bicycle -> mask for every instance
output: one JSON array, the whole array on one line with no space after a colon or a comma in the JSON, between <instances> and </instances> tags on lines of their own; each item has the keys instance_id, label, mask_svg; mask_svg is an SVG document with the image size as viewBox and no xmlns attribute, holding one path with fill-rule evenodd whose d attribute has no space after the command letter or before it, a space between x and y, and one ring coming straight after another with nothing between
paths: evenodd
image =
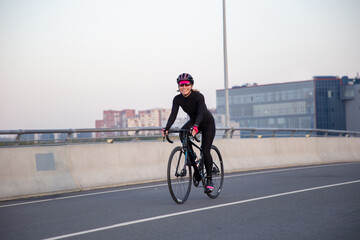
<instances>
[{"instance_id":1,"label":"bicycle","mask_svg":"<svg viewBox=\"0 0 360 240\"><path fill-rule=\"evenodd\" d=\"M200 142L197 138L192 136L189 129L181 129L179 130L169 130L169 133L178 133L183 134L182 146L178 146L173 149L168 160L167 173L167 179L169 191L172 198L177 204L183 204L187 199L190 193L192 182L197 188L201 181L205 192L206 184L206 179L207 175L204 163L202 148L196 144L193 140ZM219 149L212 144L210 152L213 160L212 173L212 178L214 187L213 191L205 193L212 199L218 197L222 189L224 178L224 170L222 158ZM192 171L191 166L196 167L201 176L201 180L197 181L192 175ZM200 151L200 156L196 161L196 154L191 151L190 144ZM166 138L169 143L173 143L167 134ZM193 157L189 156L191 153Z\"/></svg>"}]
</instances>

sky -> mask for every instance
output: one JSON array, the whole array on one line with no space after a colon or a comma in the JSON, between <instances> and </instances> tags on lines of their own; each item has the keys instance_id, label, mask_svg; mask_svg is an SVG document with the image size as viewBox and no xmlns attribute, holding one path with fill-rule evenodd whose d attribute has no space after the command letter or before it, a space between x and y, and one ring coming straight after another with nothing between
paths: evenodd
<instances>
[{"instance_id":1,"label":"sky","mask_svg":"<svg viewBox=\"0 0 360 240\"><path fill-rule=\"evenodd\" d=\"M191 73L195 81L194 87L204 94L208 108L216 108L216 90L224 88L223 20L222 0L50 0L0 0L0 130L94 128L95 120L102 119L103 110L171 108L173 98L177 93L176 77L182 72ZM360 71L360 0L226 0L226 20L229 87L246 83L266 84L306 80L311 80L313 76L327 75L355 77Z\"/></svg>"}]
</instances>

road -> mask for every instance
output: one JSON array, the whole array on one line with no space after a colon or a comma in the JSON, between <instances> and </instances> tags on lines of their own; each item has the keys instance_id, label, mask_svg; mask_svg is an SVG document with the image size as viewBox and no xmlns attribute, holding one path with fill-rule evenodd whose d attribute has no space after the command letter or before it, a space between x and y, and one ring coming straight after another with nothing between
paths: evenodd
<instances>
[{"instance_id":1,"label":"road","mask_svg":"<svg viewBox=\"0 0 360 240\"><path fill-rule=\"evenodd\" d=\"M360 163L356 162L252 171L229 174L225 175L223 191L217 199L212 200L203 193L202 188L193 188L187 202L181 206L174 203L169 194L166 182L161 182L64 194L10 201L0 202L0 239L123 239L257 239L343 239L360 239Z\"/></svg>"}]
</instances>

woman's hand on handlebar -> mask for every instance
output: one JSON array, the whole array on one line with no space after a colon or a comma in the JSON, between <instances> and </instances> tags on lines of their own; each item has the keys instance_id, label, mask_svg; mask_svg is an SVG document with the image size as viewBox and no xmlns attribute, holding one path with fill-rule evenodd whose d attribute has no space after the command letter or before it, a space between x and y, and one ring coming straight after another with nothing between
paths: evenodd
<instances>
[{"instance_id":1,"label":"woman's hand on handlebar","mask_svg":"<svg viewBox=\"0 0 360 240\"><path fill-rule=\"evenodd\" d=\"M162 134L163 140L164 142L166 137L166 139L169 143L173 143L173 142L169 137L169 131L165 129L162 129Z\"/></svg>"},{"instance_id":2,"label":"woman's hand on handlebar","mask_svg":"<svg viewBox=\"0 0 360 240\"><path fill-rule=\"evenodd\" d=\"M162 130L162 135L163 139L167 134L168 136L168 129L167 131L164 127Z\"/></svg>"},{"instance_id":3,"label":"woman's hand on handlebar","mask_svg":"<svg viewBox=\"0 0 360 240\"><path fill-rule=\"evenodd\" d=\"M195 136L198 132L199 132L198 127L199 126L195 125L191 128L191 133L194 138Z\"/></svg>"}]
</instances>

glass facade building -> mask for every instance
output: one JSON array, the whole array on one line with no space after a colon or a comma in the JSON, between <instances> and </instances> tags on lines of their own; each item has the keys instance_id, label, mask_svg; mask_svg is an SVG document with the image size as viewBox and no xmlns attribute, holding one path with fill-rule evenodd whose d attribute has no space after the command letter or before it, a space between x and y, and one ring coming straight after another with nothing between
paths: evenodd
<instances>
[{"instance_id":1,"label":"glass facade building","mask_svg":"<svg viewBox=\"0 0 360 240\"><path fill-rule=\"evenodd\" d=\"M360 80L359 75L358 77L354 79L350 79L346 77L342 77L342 82L341 97L343 101L345 101L346 123L346 129L350 131L355 131L360 132Z\"/></svg>"},{"instance_id":2,"label":"glass facade building","mask_svg":"<svg viewBox=\"0 0 360 240\"><path fill-rule=\"evenodd\" d=\"M316 128L321 129L325 129L346 130L346 125L345 102L341 98L341 86L342 84L341 79L334 77L315 77L314 80L315 93L316 109Z\"/></svg>"},{"instance_id":3,"label":"glass facade building","mask_svg":"<svg viewBox=\"0 0 360 240\"><path fill-rule=\"evenodd\" d=\"M230 120L239 123L240 127L279 128L306 128L329 129L346 130L346 123L345 102L342 98L342 79L337 77L329 76L315 77L312 80L255 86L232 87L229 91L229 102ZM216 92L217 108L217 114L225 114L225 92L223 89Z\"/></svg>"}]
</instances>

